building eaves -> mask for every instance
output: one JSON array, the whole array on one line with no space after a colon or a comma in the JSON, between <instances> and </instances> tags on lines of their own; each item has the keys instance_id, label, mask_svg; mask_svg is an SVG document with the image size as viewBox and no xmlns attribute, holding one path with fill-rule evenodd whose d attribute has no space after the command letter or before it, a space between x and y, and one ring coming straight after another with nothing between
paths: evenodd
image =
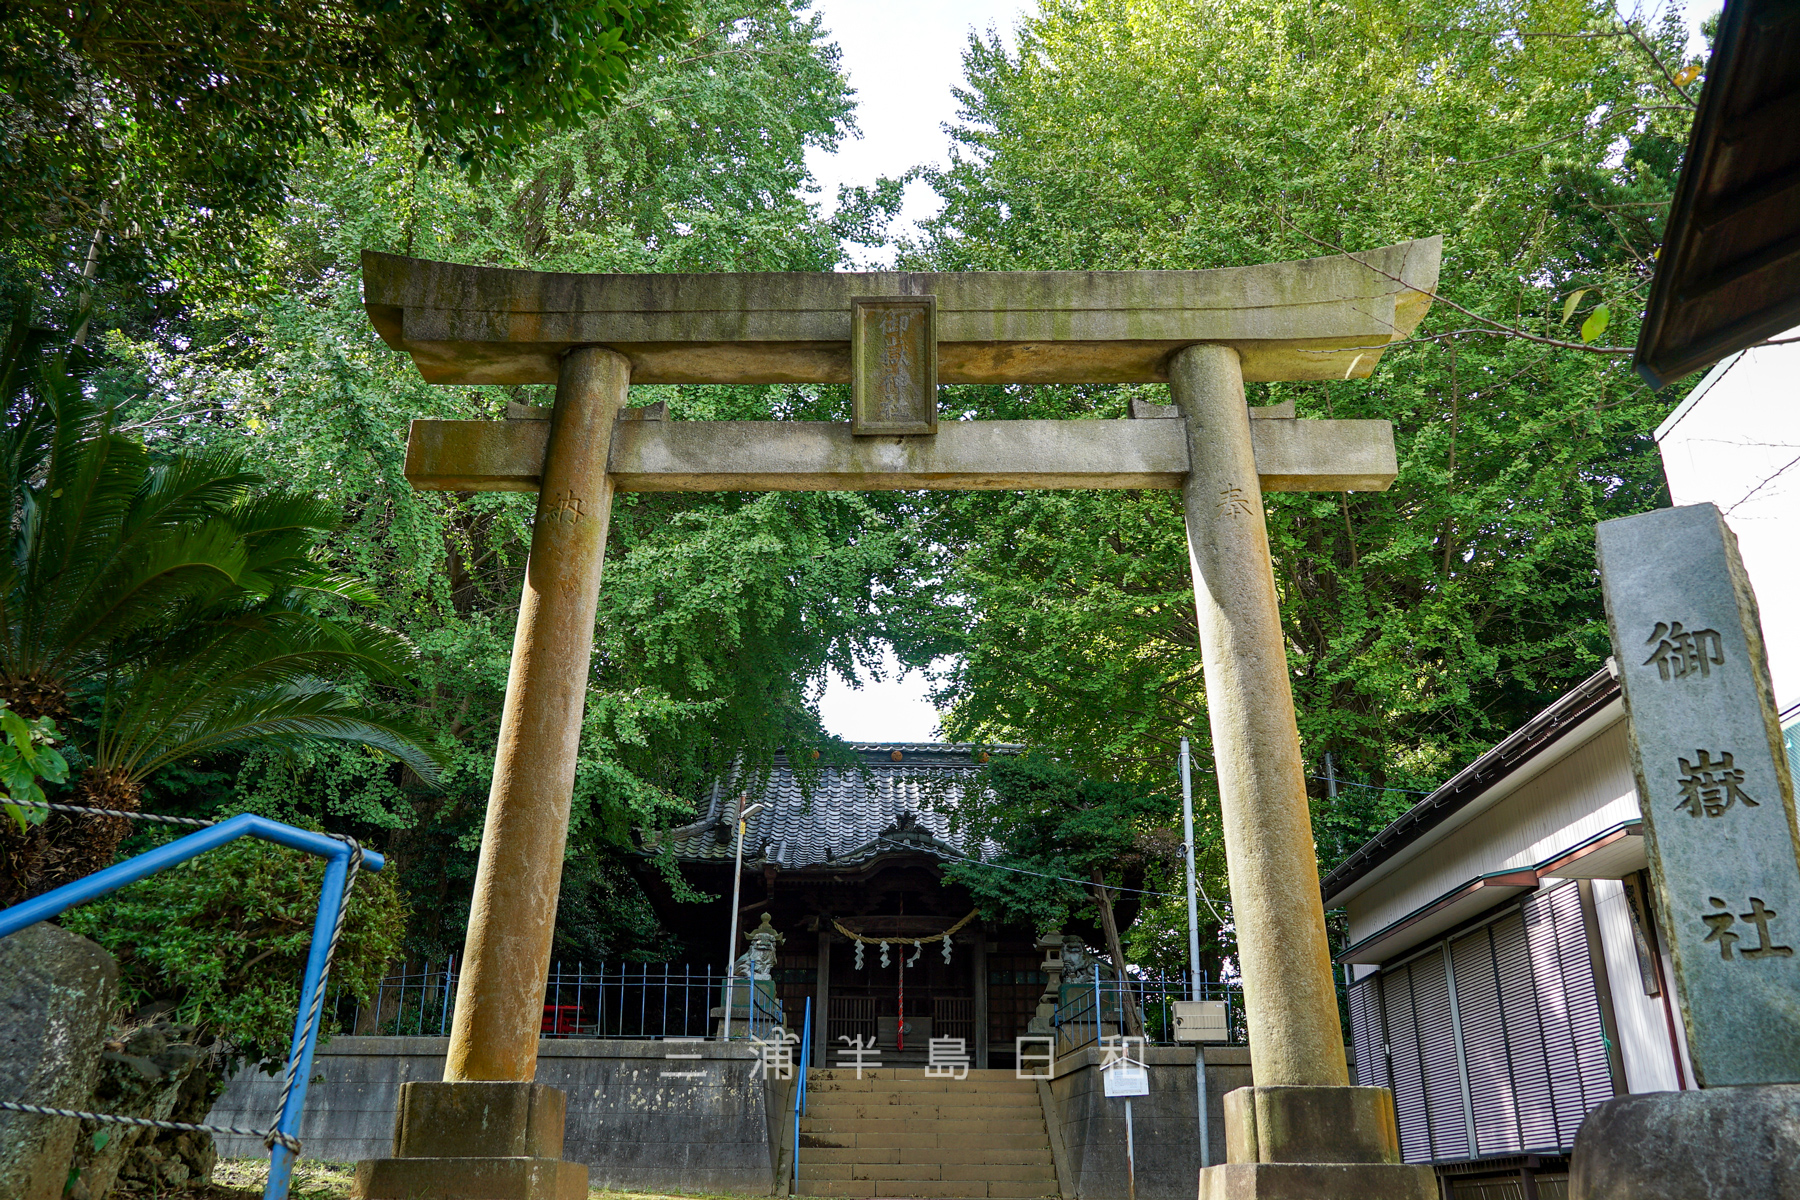
<instances>
[{"instance_id":1,"label":"building eaves","mask_svg":"<svg viewBox=\"0 0 1800 1200\"><path fill-rule=\"evenodd\" d=\"M1321 886L1325 904L1329 909L1342 893L1545 751L1595 713L1620 697L1619 683L1610 660L1607 665L1571 690L1423 799L1324 877Z\"/></svg>"},{"instance_id":2,"label":"building eaves","mask_svg":"<svg viewBox=\"0 0 1800 1200\"><path fill-rule=\"evenodd\" d=\"M1800 207L1800 142L1793 130L1800 109L1800 9L1788 0L1731 0L1721 16L1669 212L1633 363L1650 386L1661 388L1728 355L1788 329L1800 319Z\"/></svg>"},{"instance_id":3,"label":"building eaves","mask_svg":"<svg viewBox=\"0 0 1800 1200\"><path fill-rule=\"evenodd\" d=\"M765 781L745 781L742 790L763 808L749 818L744 839L744 863L784 869L840 869L860 865L878 856L912 852L943 858L961 857L966 849L951 831L946 811L977 778L990 753L1017 753L1017 746L937 743L853 743L857 761L849 767L818 763L812 783L802 787L803 772L779 755ZM726 783L711 787L706 814L699 820L665 832L644 848L645 853L670 853L681 862L732 861L736 852L732 815L738 784Z\"/></svg>"}]
</instances>

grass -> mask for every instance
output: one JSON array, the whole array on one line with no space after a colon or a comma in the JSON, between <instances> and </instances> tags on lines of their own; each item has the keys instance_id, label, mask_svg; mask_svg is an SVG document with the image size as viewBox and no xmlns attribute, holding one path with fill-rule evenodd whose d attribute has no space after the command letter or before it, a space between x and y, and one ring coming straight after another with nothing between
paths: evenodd
<instances>
[{"instance_id":1,"label":"grass","mask_svg":"<svg viewBox=\"0 0 1800 1200\"><path fill-rule=\"evenodd\" d=\"M169 1200L261 1200L268 1167L266 1159L219 1160L212 1184L167 1195ZM301 1159L296 1169L290 1200L349 1200L355 1165ZM727 1194L694 1194L634 1193L592 1189L589 1200L750 1200L746 1197Z\"/></svg>"}]
</instances>

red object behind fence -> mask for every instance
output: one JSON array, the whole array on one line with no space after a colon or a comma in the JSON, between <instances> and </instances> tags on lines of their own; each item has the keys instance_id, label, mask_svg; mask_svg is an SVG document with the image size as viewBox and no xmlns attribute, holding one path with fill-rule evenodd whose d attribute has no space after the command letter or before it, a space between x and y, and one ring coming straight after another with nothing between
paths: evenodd
<instances>
[{"instance_id":1,"label":"red object behind fence","mask_svg":"<svg viewBox=\"0 0 1800 1200\"><path fill-rule=\"evenodd\" d=\"M544 1005L541 1032L543 1036L558 1037L571 1037L576 1035L582 1006L576 1005Z\"/></svg>"}]
</instances>

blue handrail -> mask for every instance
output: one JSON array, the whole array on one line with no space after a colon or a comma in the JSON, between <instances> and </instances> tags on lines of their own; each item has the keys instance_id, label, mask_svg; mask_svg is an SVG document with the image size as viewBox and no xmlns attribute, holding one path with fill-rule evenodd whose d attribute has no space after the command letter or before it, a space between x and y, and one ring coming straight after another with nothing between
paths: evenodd
<instances>
[{"instance_id":1,"label":"blue handrail","mask_svg":"<svg viewBox=\"0 0 1800 1200\"><path fill-rule=\"evenodd\" d=\"M8 908L0 910L0 938L8 935L243 837L252 836L327 859L301 990L294 1034L289 1053L295 1080L275 1125L275 1131L297 1140L319 1028L313 1001L326 985L327 956L344 897L344 887L352 856L361 850L361 869L380 871L386 864L380 853L355 846L343 839L290 826L253 814L241 814ZM272 1148L264 1200L286 1200L297 1155L278 1142Z\"/></svg>"},{"instance_id":2,"label":"blue handrail","mask_svg":"<svg viewBox=\"0 0 1800 1200\"><path fill-rule=\"evenodd\" d=\"M810 1051L812 1043L812 998L807 996L803 1019L803 1029L794 1107L793 1138L793 1153L791 1163L791 1193L797 1196L798 1157L801 1119L804 1115L807 1098L808 1071L810 1064Z\"/></svg>"}]
</instances>

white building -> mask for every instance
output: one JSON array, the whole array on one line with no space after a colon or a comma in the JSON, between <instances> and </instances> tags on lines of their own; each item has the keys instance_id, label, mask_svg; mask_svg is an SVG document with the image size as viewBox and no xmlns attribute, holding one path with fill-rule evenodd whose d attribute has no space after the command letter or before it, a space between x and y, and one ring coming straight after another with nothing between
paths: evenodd
<instances>
[{"instance_id":1,"label":"white building","mask_svg":"<svg viewBox=\"0 0 1800 1200\"><path fill-rule=\"evenodd\" d=\"M1629 761L1619 687L1610 670L1601 670L1458 774L1333 871L1324 881L1325 905L1347 911L1350 943L1338 958L1355 976L1349 999L1358 1082L1393 1088L1406 1160L1439 1164L1453 1195L1484 1195L1498 1173L1533 1175L1530 1195L1556 1195L1580 1121L1591 1108L1619 1093L1690 1087L1691 1080L1666 957L1646 895L1640 813Z\"/></svg>"},{"instance_id":2,"label":"white building","mask_svg":"<svg viewBox=\"0 0 1800 1200\"><path fill-rule=\"evenodd\" d=\"M1338 960L1354 978L1349 1003L1358 1082L1393 1088L1406 1159L1437 1164L1448 1196L1488 1199L1565 1195L1567 1157L1583 1115L1612 1095L1693 1087L1672 972L1649 896L1638 796L1630 765L1620 688L1609 663L1411 809L1324 879L1325 906L1345 910L1350 936ZM1800 344L1747 351L1719 364L1656 432L1675 505L1711 502L1727 515L1755 590L1791 758L1800 770L1800 413Z\"/></svg>"}]
</instances>

